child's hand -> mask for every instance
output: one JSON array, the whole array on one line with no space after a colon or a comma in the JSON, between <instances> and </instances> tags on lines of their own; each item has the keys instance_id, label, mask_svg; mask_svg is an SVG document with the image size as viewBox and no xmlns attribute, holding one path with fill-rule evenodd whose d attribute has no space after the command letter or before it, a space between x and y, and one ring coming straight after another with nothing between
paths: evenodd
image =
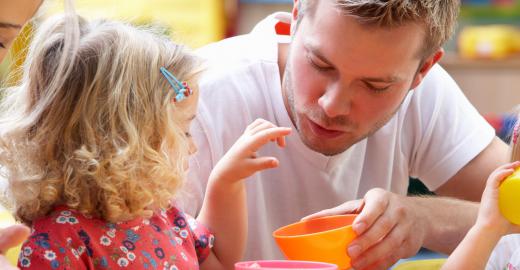
<instances>
[{"instance_id":1,"label":"child's hand","mask_svg":"<svg viewBox=\"0 0 520 270\"><path fill-rule=\"evenodd\" d=\"M485 190L484 190L477 220L476 226L484 227L502 235L515 232L520 232L520 226L516 226L504 218L500 212L498 205L499 189L498 189L503 180L513 173L516 168L520 167L520 162L516 161L502 166L493 171L487 181Z\"/></svg>"},{"instance_id":2,"label":"child's hand","mask_svg":"<svg viewBox=\"0 0 520 270\"><path fill-rule=\"evenodd\" d=\"M279 163L277 159L273 157L257 157L257 152L259 148L271 141L276 141L281 148L285 146L285 137L292 132L290 128L276 126L270 122L263 119L257 119L247 127L243 134L216 165L209 178L219 179L219 181L235 181L246 178L258 171L277 167Z\"/></svg>"}]
</instances>

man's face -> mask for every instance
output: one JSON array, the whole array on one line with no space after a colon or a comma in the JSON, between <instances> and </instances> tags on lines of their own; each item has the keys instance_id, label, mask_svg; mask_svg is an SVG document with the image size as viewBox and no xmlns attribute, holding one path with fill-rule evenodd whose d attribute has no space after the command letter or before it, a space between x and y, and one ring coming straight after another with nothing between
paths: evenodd
<instances>
[{"instance_id":1,"label":"man's face","mask_svg":"<svg viewBox=\"0 0 520 270\"><path fill-rule=\"evenodd\" d=\"M397 110L411 87L420 64L418 54L422 45L424 34L420 25L411 24L392 29L379 28L360 25L354 18L343 15L330 1L317 1L314 15L305 15L293 36L289 54L287 60L282 89L287 109L304 143L313 150L328 155L334 155L344 151L357 142L363 139L384 125Z\"/></svg>"},{"instance_id":2,"label":"man's face","mask_svg":"<svg viewBox=\"0 0 520 270\"><path fill-rule=\"evenodd\" d=\"M3 60L14 40L24 25L34 14L43 0L0 0L0 62Z\"/></svg>"}]
</instances>

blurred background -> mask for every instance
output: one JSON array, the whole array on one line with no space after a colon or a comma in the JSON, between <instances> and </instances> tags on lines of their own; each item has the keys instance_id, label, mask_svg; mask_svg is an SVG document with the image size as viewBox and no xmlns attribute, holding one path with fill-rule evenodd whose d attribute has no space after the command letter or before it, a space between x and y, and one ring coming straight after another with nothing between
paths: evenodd
<instances>
[{"instance_id":1,"label":"blurred background","mask_svg":"<svg viewBox=\"0 0 520 270\"><path fill-rule=\"evenodd\" d=\"M512 110L515 104L520 104L520 0L463 0L458 29L453 37L445 46L447 53L441 63L459 84L468 97L481 113L487 117L496 125L501 124L503 114ZM160 26L176 40L185 43L194 48L228 37L249 32L256 23L269 14L276 11L290 11L292 7L292 0L76 0L76 5L79 13L89 18L105 17L128 20L136 24ZM31 27L29 26L13 48L12 55L0 65L0 78L5 86L18 80L16 73L9 72L23 61L25 47L30 37ZM42 10L41 18L62 10L63 2L56 0L47 0L46 6Z\"/></svg>"}]
</instances>

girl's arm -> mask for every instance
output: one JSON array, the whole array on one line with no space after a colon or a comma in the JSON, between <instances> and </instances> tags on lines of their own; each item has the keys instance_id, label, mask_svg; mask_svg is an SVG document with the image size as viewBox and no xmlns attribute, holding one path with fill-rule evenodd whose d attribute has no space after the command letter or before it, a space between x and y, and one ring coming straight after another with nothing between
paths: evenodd
<instances>
[{"instance_id":1,"label":"girl's arm","mask_svg":"<svg viewBox=\"0 0 520 270\"><path fill-rule=\"evenodd\" d=\"M469 269L476 270L485 269L488 260L494 248L502 236L514 232L518 232L519 227L512 224L502 216L498 207L498 189L501 183L505 178L513 173L520 165L518 161L513 163L504 165L495 170L489 177L483 194L476 224L470 230L463 240L455 250L449 257L441 270L462 269Z\"/></svg>"},{"instance_id":2,"label":"girl's arm","mask_svg":"<svg viewBox=\"0 0 520 270\"><path fill-rule=\"evenodd\" d=\"M234 269L234 263L240 260L243 256L247 234L247 213L245 184L242 180L261 170L278 167L278 160L273 157L257 157L256 151L270 141L276 141L280 147L285 147L284 137L290 133L290 128L277 127L268 121L259 118L246 128L245 132L217 164L210 176L202 208L197 220L208 227L215 237L215 242L212 251L208 257L201 265L201 269Z\"/></svg>"}]
</instances>

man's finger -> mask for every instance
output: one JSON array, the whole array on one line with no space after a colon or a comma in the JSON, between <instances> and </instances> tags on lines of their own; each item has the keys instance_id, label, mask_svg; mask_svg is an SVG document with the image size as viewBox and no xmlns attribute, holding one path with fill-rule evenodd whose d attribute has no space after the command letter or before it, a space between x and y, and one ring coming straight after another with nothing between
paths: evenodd
<instances>
[{"instance_id":1,"label":"man's finger","mask_svg":"<svg viewBox=\"0 0 520 270\"><path fill-rule=\"evenodd\" d=\"M385 234L384 238L376 240L377 243L366 249L357 257L353 258L352 265L357 269L362 269L366 268L371 265L375 264L383 258L387 258L391 254L396 256L398 250L403 248L403 239L402 232L399 232L398 227L393 227L393 229ZM366 236L371 232L369 230L362 236ZM377 223L371 228L377 228ZM361 244L358 242L359 245L363 245Z\"/></svg>"},{"instance_id":2,"label":"man's finger","mask_svg":"<svg viewBox=\"0 0 520 270\"><path fill-rule=\"evenodd\" d=\"M373 225L376 220L387 211L387 208L389 203L389 199L388 195L385 196L386 192L383 192L379 189L372 189L367 192L364 199L364 205L363 209L353 222L353 230L359 235L363 234L369 227Z\"/></svg>"},{"instance_id":3,"label":"man's finger","mask_svg":"<svg viewBox=\"0 0 520 270\"><path fill-rule=\"evenodd\" d=\"M333 208L327 209L322 210L313 214L307 216L301 219L302 220L307 220L325 216L337 215L344 214L357 213L358 210L362 204L362 200L355 200L353 201L349 201Z\"/></svg>"}]
</instances>

